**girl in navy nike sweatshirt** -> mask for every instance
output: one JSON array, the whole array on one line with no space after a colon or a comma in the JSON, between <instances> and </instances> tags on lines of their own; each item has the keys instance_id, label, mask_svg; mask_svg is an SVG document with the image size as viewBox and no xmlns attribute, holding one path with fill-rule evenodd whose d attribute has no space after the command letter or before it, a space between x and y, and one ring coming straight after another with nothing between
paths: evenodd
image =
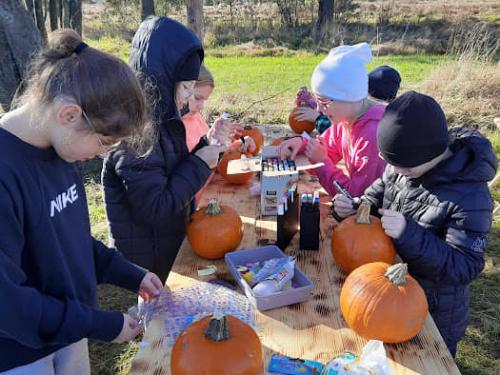
<instances>
[{"instance_id":1,"label":"girl in navy nike sweatshirt","mask_svg":"<svg viewBox=\"0 0 500 375\"><path fill-rule=\"evenodd\" d=\"M129 341L139 333L140 327L129 315L114 311L102 311L97 306L96 284L109 283L134 291L147 299L159 293L162 286L157 276L129 262L115 250L109 248L91 236L88 210L83 183L73 163L93 158L124 139L139 139L147 127L147 106L139 82L131 69L118 59L87 46L73 30L60 30L51 35L48 48L39 53L34 59L26 92L13 110L0 117L0 373L15 374L90 374L86 338L118 342Z\"/></svg>"}]
</instances>

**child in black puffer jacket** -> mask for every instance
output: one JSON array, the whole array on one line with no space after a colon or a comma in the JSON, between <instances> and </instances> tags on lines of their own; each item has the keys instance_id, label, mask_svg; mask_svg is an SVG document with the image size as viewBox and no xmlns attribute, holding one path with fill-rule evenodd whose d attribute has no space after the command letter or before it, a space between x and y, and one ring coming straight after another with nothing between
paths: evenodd
<instances>
[{"instance_id":1,"label":"child in black puffer jacket","mask_svg":"<svg viewBox=\"0 0 500 375\"><path fill-rule=\"evenodd\" d=\"M417 279L425 291L429 305L429 310L452 355L456 355L457 342L464 336L468 321L469 285L479 274L484 266L484 253L491 225L493 203L487 184L496 175L497 161L490 142L477 131L464 128L453 128L448 130L445 116L440 106L433 98L414 92L408 92L389 104L377 131L377 140L381 155L388 163L384 175L367 189L361 199L370 203L380 216L386 234L393 238L399 255L408 264L410 273ZM341 195L334 197L334 209L343 218L353 213L352 202Z\"/></svg>"}]
</instances>

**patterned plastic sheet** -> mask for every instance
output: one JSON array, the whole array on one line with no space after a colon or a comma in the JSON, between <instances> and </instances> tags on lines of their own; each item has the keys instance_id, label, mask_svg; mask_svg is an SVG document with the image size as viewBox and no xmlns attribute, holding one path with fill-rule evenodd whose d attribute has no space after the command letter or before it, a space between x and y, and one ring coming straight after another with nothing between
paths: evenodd
<instances>
[{"instance_id":1,"label":"patterned plastic sheet","mask_svg":"<svg viewBox=\"0 0 500 375\"><path fill-rule=\"evenodd\" d=\"M130 311L130 313L135 314L146 327L150 321L157 319L164 319L164 342L167 347L171 347L180 334L192 323L206 316L216 313L221 313L235 316L255 329L255 312L254 308L246 297L235 291L222 286L206 283L200 283L193 286L173 291L164 290L159 297L149 304L139 303L136 311Z\"/></svg>"}]
</instances>

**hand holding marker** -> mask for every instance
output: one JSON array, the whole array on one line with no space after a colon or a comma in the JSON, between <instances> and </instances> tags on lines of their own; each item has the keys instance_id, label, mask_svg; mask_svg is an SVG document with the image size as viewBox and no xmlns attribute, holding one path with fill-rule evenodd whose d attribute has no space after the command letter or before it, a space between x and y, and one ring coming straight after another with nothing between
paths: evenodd
<instances>
[{"instance_id":1,"label":"hand holding marker","mask_svg":"<svg viewBox=\"0 0 500 375\"><path fill-rule=\"evenodd\" d=\"M340 193L350 200L352 201L352 203L353 209L357 209L359 207L360 203L361 202L356 201L352 196L338 181L334 179L333 182L333 183L335 187L339 192Z\"/></svg>"}]
</instances>

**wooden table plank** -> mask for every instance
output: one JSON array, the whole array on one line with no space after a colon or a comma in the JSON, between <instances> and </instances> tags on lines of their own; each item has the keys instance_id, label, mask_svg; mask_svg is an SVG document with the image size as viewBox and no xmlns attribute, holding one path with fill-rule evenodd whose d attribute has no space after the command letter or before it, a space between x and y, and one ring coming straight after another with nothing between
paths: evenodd
<instances>
[{"instance_id":1,"label":"wooden table plank","mask_svg":"<svg viewBox=\"0 0 500 375\"><path fill-rule=\"evenodd\" d=\"M347 327L339 308L339 294L345 277L335 265L330 248L330 239L334 220L328 217L330 198L322 189L321 200L321 228L320 251L298 251L298 234L294 238L285 253L295 256L298 267L303 270L314 283L311 299L304 303L256 313L257 330L264 349L266 367L273 352L295 357L315 360L325 363L346 351L360 353L366 342ZM459 374L459 370L449 353L433 321L429 316L420 334L408 342L396 345L385 345L390 362L395 374ZM274 217L264 217L260 216L259 199L250 195L248 190L249 186L237 187L226 185L219 176L215 177L205 193L202 204L212 197L218 197L222 203L232 206L241 216L244 224L244 237L239 249L258 247L276 239L276 223ZM149 345L139 351L132 364L131 374L137 375L160 374L170 374L169 353L162 341L163 325L162 318L150 323L145 333L144 339ZM172 290L190 286L202 281L196 271L204 268L214 263L218 269L215 277L232 282L223 260L213 261L204 260L195 256L186 240L183 244L166 285ZM310 192L321 189L316 179L307 174L300 174L299 192ZM272 132L273 137L280 136L276 132Z\"/></svg>"}]
</instances>

